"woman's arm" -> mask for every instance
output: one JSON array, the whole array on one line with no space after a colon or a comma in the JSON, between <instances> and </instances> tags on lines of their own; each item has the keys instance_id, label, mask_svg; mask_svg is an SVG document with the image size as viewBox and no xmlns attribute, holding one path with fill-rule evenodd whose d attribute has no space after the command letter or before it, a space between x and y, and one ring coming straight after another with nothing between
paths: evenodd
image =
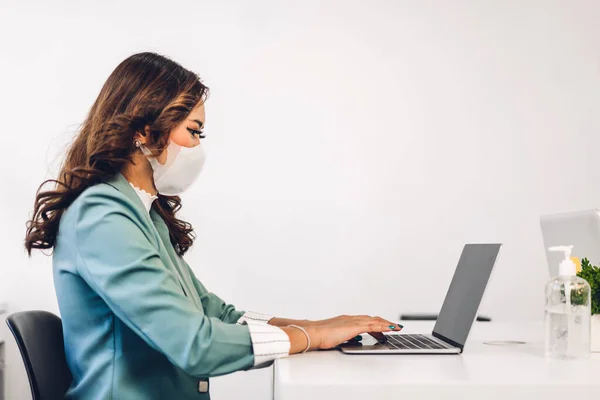
<instances>
[{"instance_id":1,"label":"woman's arm","mask_svg":"<svg viewBox=\"0 0 600 400\"><path fill-rule=\"evenodd\" d=\"M302 352L306 349L308 342L305 334L300 330L288 325L297 325L303 327L310 338L310 349L323 349L333 347L361 333L368 332L382 332L401 329L401 327L379 317L361 316L340 316L324 320L314 321L274 317L269 315L252 312L237 311L233 305L226 303L214 293L209 292L197 278L187 262L183 261L201 299L205 313L229 323L244 324L249 324L251 339L255 354L255 366L261 365L265 362L291 354ZM282 352L281 347L284 340L288 343L289 349L288 353ZM261 354L269 354L275 356L267 357L261 356ZM271 335L268 339L266 335Z\"/></svg>"},{"instance_id":2,"label":"woman's arm","mask_svg":"<svg viewBox=\"0 0 600 400\"><path fill-rule=\"evenodd\" d=\"M287 325L295 324L294 320L286 320L290 323L277 325L271 324L265 326L272 317L265 314L236 310L235 306L227 303L214 293L208 291L207 289L197 277L187 262L181 258L193 282L195 288L201 300L205 313L213 317L218 318L227 323L248 324L255 358L254 367L261 367L274 359L301 352L305 350L307 345L307 339L303 332ZM311 350L320 344L315 332L311 332ZM296 324L305 327L305 324ZM275 319L281 322L285 320Z\"/></svg>"},{"instance_id":3,"label":"woman's arm","mask_svg":"<svg viewBox=\"0 0 600 400\"><path fill-rule=\"evenodd\" d=\"M312 327L318 324L318 322L305 319L303 320L290 319L284 318L275 317L267 321L267 324L279 327L283 327L291 325L298 325L304 327Z\"/></svg>"}]
</instances>

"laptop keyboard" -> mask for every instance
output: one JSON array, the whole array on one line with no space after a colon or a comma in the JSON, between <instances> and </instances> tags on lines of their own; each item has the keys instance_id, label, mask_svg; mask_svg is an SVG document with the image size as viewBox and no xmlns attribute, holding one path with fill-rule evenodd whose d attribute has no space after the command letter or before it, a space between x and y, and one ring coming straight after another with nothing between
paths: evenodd
<instances>
[{"instance_id":1,"label":"laptop keyboard","mask_svg":"<svg viewBox=\"0 0 600 400\"><path fill-rule=\"evenodd\" d=\"M387 341L384 345L390 349L446 349L447 347L440 344L435 341L424 335L418 334L386 334Z\"/></svg>"}]
</instances>

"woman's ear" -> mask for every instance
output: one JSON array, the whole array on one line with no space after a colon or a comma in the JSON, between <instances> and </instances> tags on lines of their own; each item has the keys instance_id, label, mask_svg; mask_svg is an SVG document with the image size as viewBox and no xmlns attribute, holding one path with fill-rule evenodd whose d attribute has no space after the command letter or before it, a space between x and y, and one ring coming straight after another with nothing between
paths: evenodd
<instances>
[{"instance_id":1,"label":"woman's ear","mask_svg":"<svg viewBox=\"0 0 600 400\"><path fill-rule=\"evenodd\" d=\"M150 133L150 129L148 125L146 125L143 131L137 131L135 135L134 140L138 140L142 145L146 145Z\"/></svg>"}]
</instances>

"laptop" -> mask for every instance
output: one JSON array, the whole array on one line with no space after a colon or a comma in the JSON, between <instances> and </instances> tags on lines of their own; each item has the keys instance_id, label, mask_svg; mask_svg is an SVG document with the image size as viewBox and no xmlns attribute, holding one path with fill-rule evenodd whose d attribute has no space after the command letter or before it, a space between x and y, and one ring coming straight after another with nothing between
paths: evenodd
<instances>
[{"instance_id":1,"label":"laptop","mask_svg":"<svg viewBox=\"0 0 600 400\"><path fill-rule=\"evenodd\" d=\"M348 354L461 354L475 318L493 268L495 264L502 244L468 244L464 247L452 280L433 330L431 334L416 334L388 333L384 335L387 340L382 344L374 340L373 343L347 343L339 346L341 351Z\"/></svg>"},{"instance_id":2,"label":"laptop","mask_svg":"<svg viewBox=\"0 0 600 400\"><path fill-rule=\"evenodd\" d=\"M550 278L558 275L559 264L564 259L564 254L559 252L550 252L548 248L554 246L565 246L574 245L573 250L571 255L580 259L586 258L594 265L600 265L600 211L596 209L542 216L539 220L545 248Z\"/></svg>"}]
</instances>

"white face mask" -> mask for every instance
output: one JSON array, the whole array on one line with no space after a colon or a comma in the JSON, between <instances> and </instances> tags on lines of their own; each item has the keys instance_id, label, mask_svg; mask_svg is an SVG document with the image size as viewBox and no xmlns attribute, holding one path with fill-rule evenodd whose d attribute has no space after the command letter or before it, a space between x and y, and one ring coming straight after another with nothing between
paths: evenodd
<instances>
[{"instance_id":1,"label":"white face mask","mask_svg":"<svg viewBox=\"0 0 600 400\"><path fill-rule=\"evenodd\" d=\"M142 151L147 157L153 170L153 175L155 186L158 192L163 195L172 196L179 195L190 187L198 177L203 167L206 157L201 145L190 147L180 146L171 141L166 149L167 154L165 164L160 164L156 158L149 156L150 152L145 146L141 146Z\"/></svg>"}]
</instances>

